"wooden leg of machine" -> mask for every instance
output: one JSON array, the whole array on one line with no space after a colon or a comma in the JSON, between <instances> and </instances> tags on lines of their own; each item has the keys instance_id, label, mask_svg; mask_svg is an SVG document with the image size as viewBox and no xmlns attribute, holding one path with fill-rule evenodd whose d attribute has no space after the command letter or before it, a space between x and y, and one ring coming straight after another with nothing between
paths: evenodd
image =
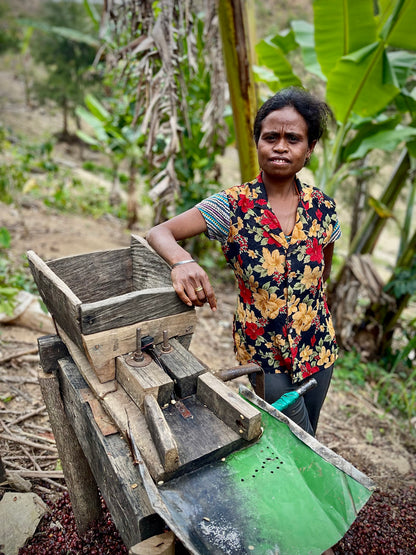
<instances>
[{"instance_id":1,"label":"wooden leg of machine","mask_svg":"<svg viewBox=\"0 0 416 555\"><path fill-rule=\"evenodd\" d=\"M72 427L67 418L60 393L58 380L55 373L46 373L41 370L38 377L42 393L49 415L50 423L55 439L71 501L78 532L81 536L101 514L101 506L97 486L87 461Z\"/></svg>"}]
</instances>

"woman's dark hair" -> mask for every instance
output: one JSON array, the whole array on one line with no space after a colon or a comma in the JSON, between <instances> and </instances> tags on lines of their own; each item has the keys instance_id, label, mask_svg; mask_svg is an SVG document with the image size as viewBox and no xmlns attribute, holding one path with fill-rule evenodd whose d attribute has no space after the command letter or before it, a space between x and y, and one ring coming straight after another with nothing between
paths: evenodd
<instances>
[{"instance_id":1,"label":"woman's dark hair","mask_svg":"<svg viewBox=\"0 0 416 555\"><path fill-rule=\"evenodd\" d=\"M319 140L326 129L328 119L331 114L331 111L327 104L312 95L304 89L296 87L290 87L281 90L263 104L258 111L255 120L253 130L254 139L257 146L260 137L262 124L263 120L272 112L283 108L287 106L293 107L304 119L308 128L308 142L310 146L315 141Z\"/></svg>"}]
</instances>

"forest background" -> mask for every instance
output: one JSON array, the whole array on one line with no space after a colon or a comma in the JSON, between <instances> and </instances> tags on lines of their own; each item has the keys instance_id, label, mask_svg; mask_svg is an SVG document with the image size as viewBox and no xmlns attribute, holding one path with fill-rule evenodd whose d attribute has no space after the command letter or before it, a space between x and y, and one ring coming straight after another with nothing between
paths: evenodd
<instances>
[{"instance_id":1,"label":"forest background","mask_svg":"<svg viewBox=\"0 0 416 555\"><path fill-rule=\"evenodd\" d=\"M254 176L256 169L249 123L259 103L284 85L303 85L328 101L335 117L308 169L303 170L302 179L317 185L336 199L344 236L337 246L329 291L341 352L333 388L350 396L359 395L407 437L405 449L414 454L416 438L416 265L415 182L414 178L416 90L415 86L416 44L411 25L416 8L414 0L347 2L345 12L332 0L277 2L221 2L218 20L214 2L181 2L182 9L168 10L169 2L144 2L132 12L127 2L105 13L100 2L0 2L2 32L0 36L1 66L19 83L24 94L23 119L3 109L0 124L0 313L12 314L20 289L36 292L24 258L13 213L29 228L29 221L54 221L56 231L69 214L100 225L110 221L127 241L130 231L143 235L152 224L188 208L211 193ZM217 247L202 239L186 245L209 273L231 314L233 282ZM83 246L72 243L40 252L45 256L75 254ZM1 84L2 98L8 103L15 90L13 82ZM362 431L367 448L378 442L372 427ZM203 331L213 334L214 323L207 317ZM385 435L385 423L377 427L377 437ZM28 127L29 114L38 114L33 126ZM229 11L238 4L244 9L238 14ZM233 22L240 16L239 33Z\"/></svg>"}]
</instances>

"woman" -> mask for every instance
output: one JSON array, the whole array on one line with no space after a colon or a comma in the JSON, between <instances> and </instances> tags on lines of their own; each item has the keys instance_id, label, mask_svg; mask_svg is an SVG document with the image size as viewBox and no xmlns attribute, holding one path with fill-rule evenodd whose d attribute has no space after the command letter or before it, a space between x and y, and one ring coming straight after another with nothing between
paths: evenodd
<instances>
[{"instance_id":1,"label":"woman","mask_svg":"<svg viewBox=\"0 0 416 555\"><path fill-rule=\"evenodd\" d=\"M296 175L308 161L325 128L329 112L328 106L300 88L290 88L279 91L258 110L254 125L254 138L257 148L260 173L252 182L232 187L203 201L193 208L151 229L147 236L148 243L172 266L172 283L179 297L188 305L202 306L207 301L212 310L216 309L215 294L206 273L177 242L204 232L209 238L220 240L225 257L235 273L239 287L239 296L234 321L234 340L237 359L242 363L255 362L265 371L265 401L272 403L286 392L297 388L312 374L319 384L284 412L310 434L315 434L320 411L328 389L337 352L335 336L325 297L324 283L329 277L335 240L341 236L334 201L315 188L300 183Z\"/></svg>"}]
</instances>

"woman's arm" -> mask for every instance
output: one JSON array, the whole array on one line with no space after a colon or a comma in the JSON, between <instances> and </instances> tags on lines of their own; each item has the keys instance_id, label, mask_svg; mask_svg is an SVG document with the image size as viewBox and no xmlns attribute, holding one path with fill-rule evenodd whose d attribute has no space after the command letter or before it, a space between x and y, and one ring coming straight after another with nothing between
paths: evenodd
<instances>
[{"instance_id":1,"label":"woman's arm","mask_svg":"<svg viewBox=\"0 0 416 555\"><path fill-rule=\"evenodd\" d=\"M323 250L324 262L323 281L326 282L329 278L331 270L333 254L334 250L334 242L330 242Z\"/></svg>"},{"instance_id":2,"label":"woman's arm","mask_svg":"<svg viewBox=\"0 0 416 555\"><path fill-rule=\"evenodd\" d=\"M201 234L207 230L206 223L198 208L193 208L151 229L146 236L148 242L156 252L166 260L171 266L178 262L192 259L191 255L176 242ZM196 263L189 263L176 266L172 269L171 276L174 289L183 302L189 306L201 306L207 301L212 310L216 310L216 300L214 292L207 275L203 268Z\"/></svg>"}]
</instances>

